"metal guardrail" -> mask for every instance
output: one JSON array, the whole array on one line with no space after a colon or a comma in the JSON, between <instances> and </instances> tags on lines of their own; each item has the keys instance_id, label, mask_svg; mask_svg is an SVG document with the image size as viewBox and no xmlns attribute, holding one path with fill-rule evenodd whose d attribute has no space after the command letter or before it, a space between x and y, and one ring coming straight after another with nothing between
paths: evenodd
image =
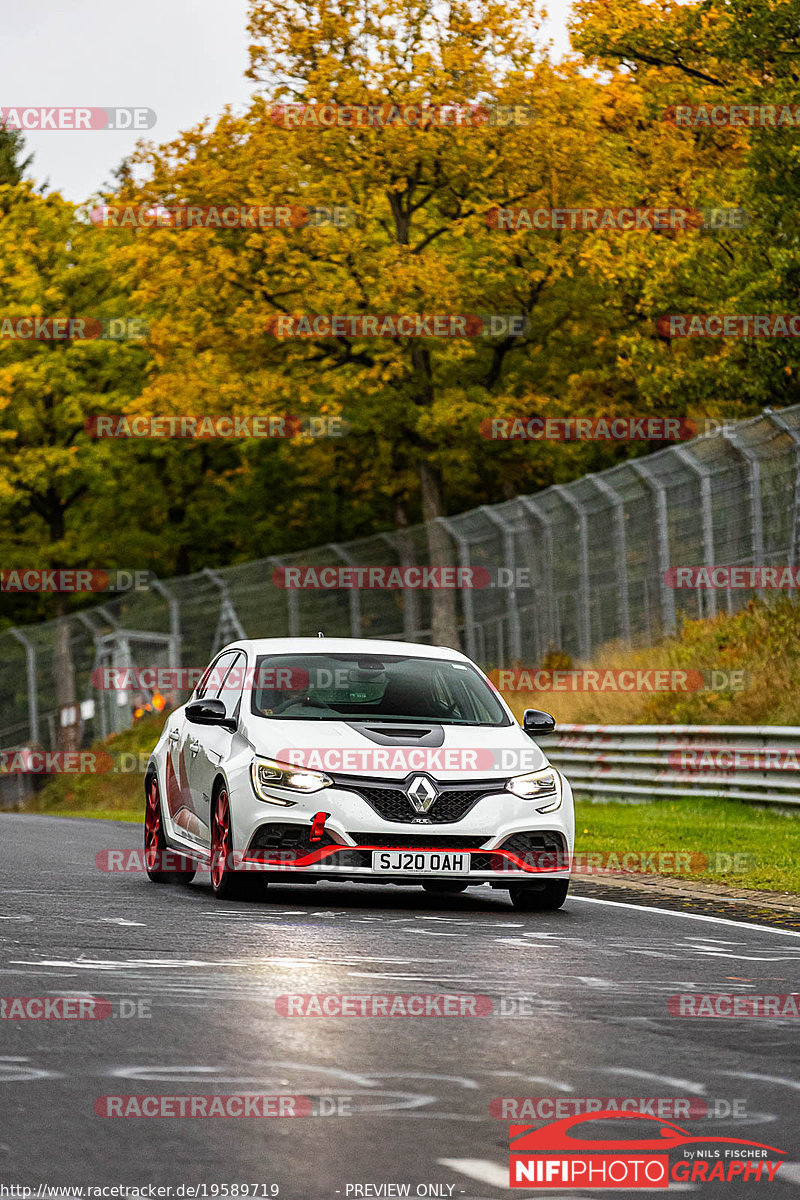
<instances>
[{"instance_id":1,"label":"metal guardrail","mask_svg":"<svg viewBox=\"0 0 800 1200\"><path fill-rule=\"evenodd\" d=\"M800 727L764 726L600 725L561 724L554 735L542 740L542 747L550 760L568 776L576 795L629 798L692 797L726 798L800 807Z\"/></svg>"}]
</instances>

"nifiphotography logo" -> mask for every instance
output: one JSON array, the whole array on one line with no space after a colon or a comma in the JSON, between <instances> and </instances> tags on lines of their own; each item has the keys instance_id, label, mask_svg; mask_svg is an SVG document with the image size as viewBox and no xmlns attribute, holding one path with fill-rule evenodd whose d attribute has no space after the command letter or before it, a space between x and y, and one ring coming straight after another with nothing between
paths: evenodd
<instances>
[{"instance_id":1,"label":"nifiphotography logo","mask_svg":"<svg viewBox=\"0 0 800 1200\"><path fill-rule=\"evenodd\" d=\"M600 1112L572 1116L541 1127L510 1124L510 1187L533 1189L646 1189L669 1188L672 1184L743 1181L766 1182L774 1180L781 1164L769 1157L787 1153L767 1144L742 1139L695 1135L679 1126L644 1114L608 1109ZM596 1126L597 1121L622 1120L640 1123L641 1134L635 1137L603 1138Z\"/></svg>"}]
</instances>

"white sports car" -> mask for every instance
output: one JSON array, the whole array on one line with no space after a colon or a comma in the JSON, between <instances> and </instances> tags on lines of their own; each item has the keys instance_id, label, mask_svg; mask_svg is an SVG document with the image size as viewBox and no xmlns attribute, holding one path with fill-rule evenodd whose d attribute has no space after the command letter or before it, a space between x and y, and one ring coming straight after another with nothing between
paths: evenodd
<instances>
[{"instance_id":1,"label":"white sports car","mask_svg":"<svg viewBox=\"0 0 800 1200\"><path fill-rule=\"evenodd\" d=\"M526 710L522 729L488 678L459 651L413 643L351 639L277 638L237 641L218 653L188 701L169 716L146 770L145 857L153 882L191 882L199 865L208 868L217 897L245 897L269 882L336 880L419 885L432 892L458 892L476 884L507 889L517 909L558 909L566 898L575 833L571 787L532 739L554 729L553 718L535 709Z\"/></svg>"}]
</instances>

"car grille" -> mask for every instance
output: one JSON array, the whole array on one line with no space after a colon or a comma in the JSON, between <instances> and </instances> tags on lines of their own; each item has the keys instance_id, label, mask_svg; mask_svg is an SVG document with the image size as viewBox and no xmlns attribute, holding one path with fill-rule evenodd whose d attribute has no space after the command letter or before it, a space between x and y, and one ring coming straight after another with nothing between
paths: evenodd
<instances>
[{"instance_id":1,"label":"car grille","mask_svg":"<svg viewBox=\"0 0 800 1200\"><path fill-rule=\"evenodd\" d=\"M457 850L469 850L483 845L490 837L483 835L468 836L438 835L387 835L383 833L356 832L348 834L357 844L375 846L382 848L405 848L438 850L442 848Z\"/></svg>"},{"instance_id":2,"label":"car grille","mask_svg":"<svg viewBox=\"0 0 800 1200\"><path fill-rule=\"evenodd\" d=\"M460 821L486 794L497 793L500 789L495 781L486 781L467 788L439 786L439 795L425 815L426 820L433 824L442 824ZM362 785L361 781L337 779L337 783L357 793L385 820L406 823L417 819L420 815L413 807L405 792L397 788Z\"/></svg>"}]
</instances>

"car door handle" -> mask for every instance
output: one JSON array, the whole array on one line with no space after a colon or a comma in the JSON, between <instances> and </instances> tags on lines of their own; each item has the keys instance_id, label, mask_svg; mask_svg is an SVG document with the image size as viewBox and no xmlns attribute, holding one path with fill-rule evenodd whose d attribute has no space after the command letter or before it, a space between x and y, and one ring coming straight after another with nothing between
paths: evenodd
<instances>
[{"instance_id":1,"label":"car door handle","mask_svg":"<svg viewBox=\"0 0 800 1200\"><path fill-rule=\"evenodd\" d=\"M199 752L201 748L201 742L197 739L190 739L190 749L192 757L196 757Z\"/></svg>"},{"instance_id":2,"label":"car door handle","mask_svg":"<svg viewBox=\"0 0 800 1200\"><path fill-rule=\"evenodd\" d=\"M179 730L175 729L176 730L171 730L168 734L168 742L175 743L179 740L180 734Z\"/></svg>"}]
</instances>

